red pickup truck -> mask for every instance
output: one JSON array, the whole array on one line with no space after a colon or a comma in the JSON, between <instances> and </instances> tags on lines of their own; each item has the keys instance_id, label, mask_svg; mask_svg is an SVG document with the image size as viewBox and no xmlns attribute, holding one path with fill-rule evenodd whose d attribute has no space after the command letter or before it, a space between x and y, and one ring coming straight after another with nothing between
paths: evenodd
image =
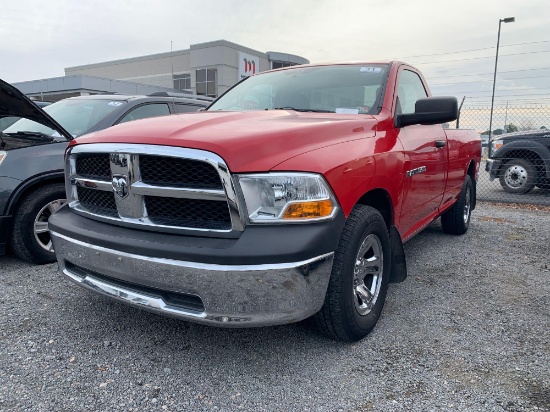
<instances>
[{"instance_id":1,"label":"red pickup truck","mask_svg":"<svg viewBox=\"0 0 550 412\"><path fill-rule=\"evenodd\" d=\"M297 66L260 74L241 81L202 112L133 122L73 140L66 154L67 205L50 217L49 226L61 273L79 285L140 308L204 324L231 327L262 326L295 322L313 315L321 331L334 338L349 341L361 339L372 330L381 314L389 282L404 281L407 272L402 244L441 215L444 232L461 235L467 231L476 200L475 190L480 158L480 136L472 130L445 130L440 124L457 118L456 98L431 96L421 72L402 62Z\"/></svg>"}]
</instances>

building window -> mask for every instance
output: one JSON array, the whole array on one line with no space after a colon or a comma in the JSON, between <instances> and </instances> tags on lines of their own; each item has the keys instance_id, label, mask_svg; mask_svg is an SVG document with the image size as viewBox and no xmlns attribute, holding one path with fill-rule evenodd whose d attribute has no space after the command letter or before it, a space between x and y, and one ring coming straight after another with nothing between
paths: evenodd
<instances>
[{"instance_id":1,"label":"building window","mask_svg":"<svg viewBox=\"0 0 550 412\"><path fill-rule=\"evenodd\" d=\"M173 76L174 89L181 90L190 90L191 88L191 78L189 73L185 73L187 74L178 74Z\"/></svg>"},{"instance_id":2,"label":"building window","mask_svg":"<svg viewBox=\"0 0 550 412\"><path fill-rule=\"evenodd\" d=\"M207 69L200 69L196 70L196 91L198 95L205 95L211 97L217 97L217 68L209 68Z\"/></svg>"},{"instance_id":3,"label":"building window","mask_svg":"<svg viewBox=\"0 0 550 412\"><path fill-rule=\"evenodd\" d=\"M283 61L271 61L271 68L273 69L277 69L285 67L288 67L296 65L296 63L287 62Z\"/></svg>"}]
</instances>

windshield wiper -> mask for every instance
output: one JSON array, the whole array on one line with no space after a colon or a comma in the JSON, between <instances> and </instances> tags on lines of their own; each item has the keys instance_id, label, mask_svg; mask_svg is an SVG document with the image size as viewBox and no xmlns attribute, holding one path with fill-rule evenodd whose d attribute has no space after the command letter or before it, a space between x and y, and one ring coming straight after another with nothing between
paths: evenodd
<instances>
[{"instance_id":1,"label":"windshield wiper","mask_svg":"<svg viewBox=\"0 0 550 412\"><path fill-rule=\"evenodd\" d=\"M38 137L40 141L45 139L51 142L55 141L54 137L42 132L24 131L19 131L15 132L5 133L3 134L9 136L14 136L28 138L29 140L33 140Z\"/></svg>"},{"instance_id":2,"label":"windshield wiper","mask_svg":"<svg viewBox=\"0 0 550 412\"><path fill-rule=\"evenodd\" d=\"M313 109L304 109L296 108L288 106L284 106L286 107L281 107L273 108L273 110L291 110L299 112L304 112L323 113L334 113L334 111L327 110Z\"/></svg>"}]
</instances>

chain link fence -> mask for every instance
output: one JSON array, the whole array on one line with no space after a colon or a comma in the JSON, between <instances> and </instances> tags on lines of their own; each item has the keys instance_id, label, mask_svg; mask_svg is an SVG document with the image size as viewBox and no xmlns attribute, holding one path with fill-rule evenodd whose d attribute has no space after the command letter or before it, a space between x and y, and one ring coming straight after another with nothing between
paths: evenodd
<instances>
[{"instance_id":1,"label":"chain link fence","mask_svg":"<svg viewBox=\"0 0 550 412\"><path fill-rule=\"evenodd\" d=\"M495 106L493 112L493 122L491 142L489 138L490 107L462 107L458 121L449 124L448 128L456 128L458 123L459 127L475 129L481 134L483 158L481 164L477 190L477 199L498 202L536 204L541 205L550 205L550 106L539 105L525 106L507 104Z\"/></svg>"}]
</instances>

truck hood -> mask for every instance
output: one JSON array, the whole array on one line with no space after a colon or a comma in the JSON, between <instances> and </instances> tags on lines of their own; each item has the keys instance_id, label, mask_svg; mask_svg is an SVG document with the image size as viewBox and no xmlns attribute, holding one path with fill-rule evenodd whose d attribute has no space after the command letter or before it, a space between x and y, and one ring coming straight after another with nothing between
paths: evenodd
<instances>
[{"instance_id":1,"label":"truck hood","mask_svg":"<svg viewBox=\"0 0 550 412\"><path fill-rule=\"evenodd\" d=\"M494 136L492 137L491 141L510 140L528 139L532 139L550 137L550 131L537 129L538 130L530 130L510 133Z\"/></svg>"},{"instance_id":2,"label":"truck hood","mask_svg":"<svg viewBox=\"0 0 550 412\"><path fill-rule=\"evenodd\" d=\"M63 127L16 88L0 79L0 118L11 117L19 117L28 119L44 125L56 131L67 139L72 141L73 137Z\"/></svg>"},{"instance_id":3,"label":"truck hood","mask_svg":"<svg viewBox=\"0 0 550 412\"><path fill-rule=\"evenodd\" d=\"M199 149L215 153L222 157L233 172L258 172L267 171L286 160L306 152L356 139L362 139L375 136L376 119L369 115L356 115L324 113L306 113L289 110L271 110L265 111L231 112L199 112L131 122L77 138L71 144L114 143L127 143L161 145Z\"/></svg>"}]
</instances>

